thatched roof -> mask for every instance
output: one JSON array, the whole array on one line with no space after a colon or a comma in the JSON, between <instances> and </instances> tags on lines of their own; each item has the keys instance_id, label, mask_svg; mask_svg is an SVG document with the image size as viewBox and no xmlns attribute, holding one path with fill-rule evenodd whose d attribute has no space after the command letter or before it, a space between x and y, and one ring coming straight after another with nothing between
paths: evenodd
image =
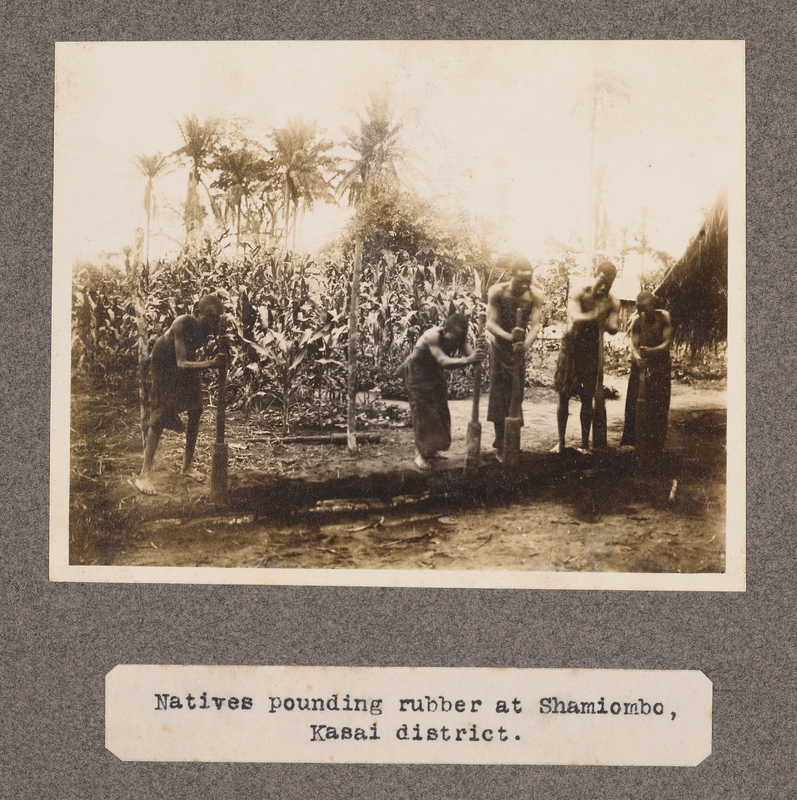
<instances>
[{"instance_id":1,"label":"thatched roof","mask_svg":"<svg viewBox=\"0 0 797 800\"><path fill-rule=\"evenodd\" d=\"M723 191L707 214L703 226L689 243L684 254L678 262L668 270L655 292L666 304L672 315L675 342L687 344L694 351L713 346L727 339L728 243L728 200L727 191Z\"/></svg>"}]
</instances>

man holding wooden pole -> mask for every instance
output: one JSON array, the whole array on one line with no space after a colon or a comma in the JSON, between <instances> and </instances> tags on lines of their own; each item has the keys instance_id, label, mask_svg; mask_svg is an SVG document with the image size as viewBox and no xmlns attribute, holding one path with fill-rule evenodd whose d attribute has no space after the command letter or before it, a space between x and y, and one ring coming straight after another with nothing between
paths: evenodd
<instances>
[{"instance_id":1,"label":"man holding wooden pole","mask_svg":"<svg viewBox=\"0 0 797 800\"><path fill-rule=\"evenodd\" d=\"M541 290L532 285L533 267L528 259L517 257L510 262L510 280L493 285L488 293L487 312L487 328L491 349L490 384L487 420L494 423L496 458L502 463L504 457L505 421L509 415L512 396L513 376L518 372L515 382L519 381L520 403L525 380L525 357L537 337L541 324L544 296ZM523 423L522 407L517 409L521 427ZM523 357L516 362L516 353Z\"/></svg>"},{"instance_id":2,"label":"man holding wooden pole","mask_svg":"<svg viewBox=\"0 0 797 800\"><path fill-rule=\"evenodd\" d=\"M481 363L486 353L486 344L478 337L474 351L468 344L469 318L461 313L454 313L447 318L442 326L435 326L424 333L418 340L413 350L396 372L404 378L411 412L414 436L417 452L414 462L420 471L430 470L430 461L439 458L445 458L439 453L449 449L451 442L451 421L447 398L447 384L445 370Z\"/></svg>"},{"instance_id":3,"label":"man holding wooden pole","mask_svg":"<svg viewBox=\"0 0 797 800\"><path fill-rule=\"evenodd\" d=\"M183 315L177 318L167 332L157 339L153 347L150 363L152 379L151 407L145 440L143 466L135 485L142 493L150 495L157 494L151 476L154 458L163 430L167 428L180 432L186 430L186 444L182 470L183 474L201 478L199 474L192 470L192 466L202 410L200 371L211 368L226 366L227 357L220 353L210 360L196 361L196 352L212 334L217 334L224 303L216 295L204 295L196 304L194 315ZM179 415L183 410L188 412L187 429L183 424Z\"/></svg>"},{"instance_id":4,"label":"man holding wooden pole","mask_svg":"<svg viewBox=\"0 0 797 800\"><path fill-rule=\"evenodd\" d=\"M570 396L578 395L581 401L580 415L583 451L588 451L590 432L595 419L593 442L596 447L606 447L605 409L603 391L603 331L614 335L619 327L619 301L609 293L617 273L616 268L610 261L604 261L598 265L594 284L571 293L568 303L568 325L562 339L553 385L558 393L557 418L559 440L551 452L564 453ZM600 388L600 398L595 396Z\"/></svg>"}]
</instances>

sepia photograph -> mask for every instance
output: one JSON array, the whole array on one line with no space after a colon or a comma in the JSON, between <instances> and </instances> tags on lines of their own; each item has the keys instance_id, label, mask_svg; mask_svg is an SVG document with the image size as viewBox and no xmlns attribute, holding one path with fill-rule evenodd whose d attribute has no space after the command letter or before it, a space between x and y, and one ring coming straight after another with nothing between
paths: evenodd
<instances>
[{"instance_id":1,"label":"sepia photograph","mask_svg":"<svg viewBox=\"0 0 797 800\"><path fill-rule=\"evenodd\" d=\"M96 42L56 44L55 73L50 579L80 581L715 591L745 591L745 49L742 41L280 41L274 42Z\"/></svg>"}]
</instances>

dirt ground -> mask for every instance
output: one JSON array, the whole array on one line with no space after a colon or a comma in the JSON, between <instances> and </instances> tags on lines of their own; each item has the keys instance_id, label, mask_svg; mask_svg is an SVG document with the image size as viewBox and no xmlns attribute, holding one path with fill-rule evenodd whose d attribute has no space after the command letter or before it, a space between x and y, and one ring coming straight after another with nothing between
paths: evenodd
<instances>
[{"instance_id":1,"label":"dirt ground","mask_svg":"<svg viewBox=\"0 0 797 800\"><path fill-rule=\"evenodd\" d=\"M179 474L184 437L166 431L157 455L154 477L161 492L152 498L141 495L132 484L142 461L136 404L124 405L118 398L75 386L72 399L72 453L70 507L70 560L72 564L296 568L573 571L684 573L723 572L725 561L725 484L726 394L724 381L688 385L674 384L667 455L656 471L635 469L632 454L618 450L625 397L607 401L609 450L599 457L569 451L562 457L546 453L556 441L555 393L536 386L525 391L521 477L512 482L491 456L492 426L484 421L486 398L482 404L482 468L475 482L462 478L470 401L451 401L453 444L446 461L437 461L432 475L421 475L413 466L412 430L404 424L384 421L367 429L381 437L380 443L364 444L355 459L340 445L285 444L258 421L227 412L231 507L217 509L208 498L208 481L199 482ZM215 429L212 409L203 418L196 460L200 472L209 472ZM567 444L575 446L579 440L578 403L572 402ZM668 501L674 480L679 482L674 502ZM617 376L612 385L625 387L625 379Z\"/></svg>"}]
</instances>

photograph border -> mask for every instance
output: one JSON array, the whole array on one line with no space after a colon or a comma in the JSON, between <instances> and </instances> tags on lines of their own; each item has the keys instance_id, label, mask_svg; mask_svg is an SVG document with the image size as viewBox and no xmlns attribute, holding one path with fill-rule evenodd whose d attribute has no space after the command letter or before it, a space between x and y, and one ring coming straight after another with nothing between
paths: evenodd
<instances>
[{"instance_id":1,"label":"photograph border","mask_svg":"<svg viewBox=\"0 0 797 800\"><path fill-rule=\"evenodd\" d=\"M64 262L58 250L58 209L54 207L54 232L52 290L52 365L50 493L50 581L80 582L231 584L282 586L315 586L534 589L628 590L639 591L746 591L746 468L745 327L728 324L726 523L725 572L712 574L589 572L550 572L487 570L366 570L349 568L309 569L257 568L80 566L69 563L69 435L71 371L71 309L72 276L60 267ZM728 320L745 319L746 161L746 141L741 141L739 159L730 167L728 187ZM745 42L736 40L741 50L741 67L745 66ZM58 198L58 174L56 158L54 197ZM58 145L58 117L55 113L55 149ZM740 98L742 115L746 100Z\"/></svg>"}]
</instances>

